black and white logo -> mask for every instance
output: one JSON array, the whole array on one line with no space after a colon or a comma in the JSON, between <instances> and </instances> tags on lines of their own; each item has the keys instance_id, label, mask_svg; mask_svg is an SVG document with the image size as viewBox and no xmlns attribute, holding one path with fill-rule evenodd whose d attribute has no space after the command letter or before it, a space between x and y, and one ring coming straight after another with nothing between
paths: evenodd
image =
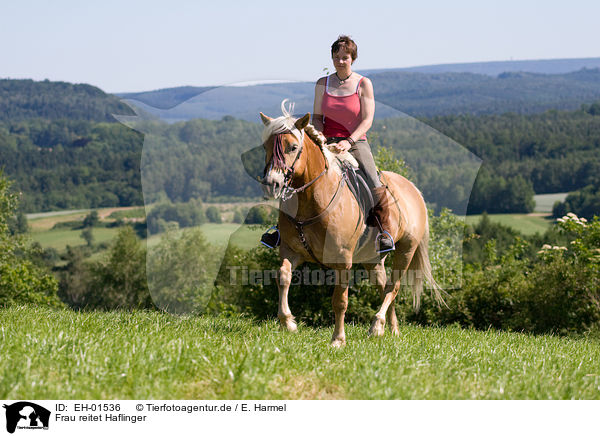
<instances>
[{"instance_id":1,"label":"black and white logo","mask_svg":"<svg viewBox=\"0 0 600 436\"><path fill-rule=\"evenodd\" d=\"M48 410L34 403L22 401L23 402L17 402L10 405L2 405L6 410L6 428L9 433L14 433L16 429L48 429L50 416L51 412Z\"/></svg>"}]
</instances>

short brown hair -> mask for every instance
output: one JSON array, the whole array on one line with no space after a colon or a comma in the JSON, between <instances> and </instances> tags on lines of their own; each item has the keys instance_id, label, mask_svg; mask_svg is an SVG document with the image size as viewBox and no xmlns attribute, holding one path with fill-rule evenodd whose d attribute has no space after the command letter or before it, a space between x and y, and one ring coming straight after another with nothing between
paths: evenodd
<instances>
[{"instance_id":1,"label":"short brown hair","mask_svg":"<svg viewBox=\"0 0 600 436\"><path fill-rule=\"evenodd\" d=\"M343 49L351 55L352 61L355 61L357 58L357 45L349 36L345 35L340 35L336 41L332 44L331 48L331 52L332 58L335 53L341 49Z\"/></svg>"}]
</instances>

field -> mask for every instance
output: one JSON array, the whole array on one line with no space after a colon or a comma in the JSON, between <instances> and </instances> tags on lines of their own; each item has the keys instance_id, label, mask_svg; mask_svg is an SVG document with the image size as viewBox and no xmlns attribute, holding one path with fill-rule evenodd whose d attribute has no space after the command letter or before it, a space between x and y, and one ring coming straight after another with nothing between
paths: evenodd
<instances>
[{"instance_id":1,"label":"field","mask_svg":"<svg viewBox=\"0 0 600 436\"><path fill-rule=\"evenodd\" d=\"M552 194L545 194L535 195L534 198L536 204L534 212L541 213L546 213L551 214L553 205L557 201L564 201L569 193L554 193Z\"/></svg>"},{"instance_id":2,"label":"field","mask_svg":"<svg viewBox=\"0 0 600 436\"><path fill-rule=\"evenodd\" d=\"M532 235L536 233L544 233L549 228L553 221L546 215L534 213L532 214L493 214L488 216L491 221L510 227L526 235ZM468 224L474 225L478 223L481 218L481 215L467 215L465 222Z\"/></svg>"},{"instance_id":3,"label":"field","mask_svg":"<svg viewBox=\"0 0 600 436\"><path fill-rule=\"evenodd\" d=\"M75 230L66 228L52 229L55 224L70 221L82 220L90 210L77 210L32 214L28 215L32 238L46 248L51 247L61 251L65 249L67 245L75 246L84 244L80 229ZM552 220L549 216L555 201L565 199L567 193L535 195L536 205L535 212L531 214L501 214L489 215L491 220L511 227L527 235L544 232L552 225ZM207 223L200 227L210 243L223 246L230 242L244 249L252 248L258 245L260 237L264 229L253 226L241 226L237 224L227 222L220 224ZM143 208L137 207L128 208L111 208L97 209L101 219L111 220L117 217L128 218L138 218L143 215ZM94 243L100 243L110 241L117 234L117 228L93 228ZM224 203L215 205L222 211L224 217L230 218L232 208L240 206L249 207L257 203ZM482 215L470 215L466 217L466 223L475 225L480 219ZM155 236L148 240L148 245L153 246L161 239Z\"/></svg>"},{"instance_id":4,"label":"field","mask_svg":"<svg viewBox=\"0 0 600 436\"><path fill-rule=\"evenodd\" d=\"M178 317L156 312L76 312L23 307L0 309L0 396L4 398L121 399L159 398L164 399L600 399L600 341L596 338L566 338L491 331L475 331L456 328L426 328L402 325L399 337L367 338L367 325L350 325L347 329L348 346L338 350L328 346L332 328L309 328L301 325L298 335L281 332L275 321L257 322L242 318Z\"/></svg>"},{"instance_id":5,"label":"field","mask_svg":"<svg viewBox=\"0 0 600 436\"><path fill-rule=\"evenodd\" d=\"M551 215L553 204L557 201L563 201L569 193L554 193L552 194L545 194L535 195L534 198L536 204L533 213L527 214L496 214L488 215L491 221L507 226L519 231L525 235L532 235L536 233L543 233L550 227L553 222ZM481 215L470 215L466 217L466 223L474 225L481 219Z\"/></svg>"}]
</instances>

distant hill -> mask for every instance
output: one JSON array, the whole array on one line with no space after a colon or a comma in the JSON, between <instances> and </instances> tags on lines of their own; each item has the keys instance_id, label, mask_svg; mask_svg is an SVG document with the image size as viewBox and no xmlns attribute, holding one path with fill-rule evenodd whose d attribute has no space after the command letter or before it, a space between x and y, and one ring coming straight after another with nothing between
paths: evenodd
<instances>
[{"instance_id":1,"label":"distant hill","mask_svg":"<svg viewBox=\"0 0 600 436\"><path fill-rule=\"evenodd\" d=\"M0 79L0 121L18 121L35 118L40 118L50 120L66 119L75 120L116 122L113 113L124 114L132 114L131 109L122 103L120 99L111 94L107 94L97 87L87 84L76 84L61 82L24 80Z\"/></svg>"},{"instance_id":2,"label":"distant hill","mask_svg":"<svg viewBox=\"0 0 600 436\"><path fill-rule=\"evenodd\" d=\"M600 99L600 69L583 69L578 71L561 74L543 74L523 72L504 72L495 77L470 73L445 73L433 74L402 72L391 72L374 74L370 76L374 84L377 100L413 116L432 116L456 114L499 114L509 112L524 114L540 113L550 109L565 110L578 109L582 103L592 103Z\"/></svg>"},{"instance_id":3,"label":"distant hill","mask_svg":"<svg viewBox=\"0 0 600 436\"><path fill-rule=\"evenodd\" d=\"M117 95L123 98L139 101L147 105L161 109L169 109L197 95L210 90L215 87L204 87L182 86L180 87L161 89L154 91L148 91L132 93L121 93Z\"/></svg>"},{"instance_id":4,"label":"distant hill","mask_svg":"<svg viewBox=\"0 0 600 436\"><path fill-rule=\"evenodd\" d=\"M600 68L600 58L579 58L575 59L556 59L534 60L502 61L444 64L429 65L404 68L378 69L373 69L361 71L361 73L368 74L373 74L385 72L417 72L430 74L451 72L456 73L470 73L494 76L507 72L526 72L544 74L563 74L587 68L589 69Z\"/></svg>"},{"instance_id":5,"label":"distant hill","mask_svg":"<svg viewBox=\"0 0 600 436\"><path fill-rule=\"evenodd\" d=\"M569 110L578 109L582 103L591 103L600 100L600 69L583 69L573 72L558 74L544 74L525 72L504 72L495 77L488 75L463 72L427 73L400 71L379 72L368 75L373 82L377 101L409 115L423 117L454 114L498 114L509 112L524 114L540 113L549 109ZM238 87L195 88L191 87L167 89L135 94L120 94L136 106L164 120L175 122L196 118L217 119L228 116L255 122L259 111L272 114L279 113L279 103L286 97L296 102L296 113L312 111L314 84L306 82L295 82ZM384 105L378 105L375 117L384 118L388 115Z\"/></svg>"}]
</instances>

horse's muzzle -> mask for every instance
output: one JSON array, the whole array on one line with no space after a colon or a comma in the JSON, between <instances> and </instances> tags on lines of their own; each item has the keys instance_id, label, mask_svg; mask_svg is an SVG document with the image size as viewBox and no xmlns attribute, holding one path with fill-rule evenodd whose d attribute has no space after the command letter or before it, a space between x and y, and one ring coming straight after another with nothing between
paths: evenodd
<instances>
[{"instance_id":1,"label":"horse's muzzle","mask_svg":"<svg viewBox=\"0 0 600 436\"><path fill-rule=\"evenodd\" d=\"M263 191L265 199L270 199L274 198L277 199L281 196L284 185L283 174L276 172L271 171L263 178L260 181Z\"/></svg>"}]
</instances>

